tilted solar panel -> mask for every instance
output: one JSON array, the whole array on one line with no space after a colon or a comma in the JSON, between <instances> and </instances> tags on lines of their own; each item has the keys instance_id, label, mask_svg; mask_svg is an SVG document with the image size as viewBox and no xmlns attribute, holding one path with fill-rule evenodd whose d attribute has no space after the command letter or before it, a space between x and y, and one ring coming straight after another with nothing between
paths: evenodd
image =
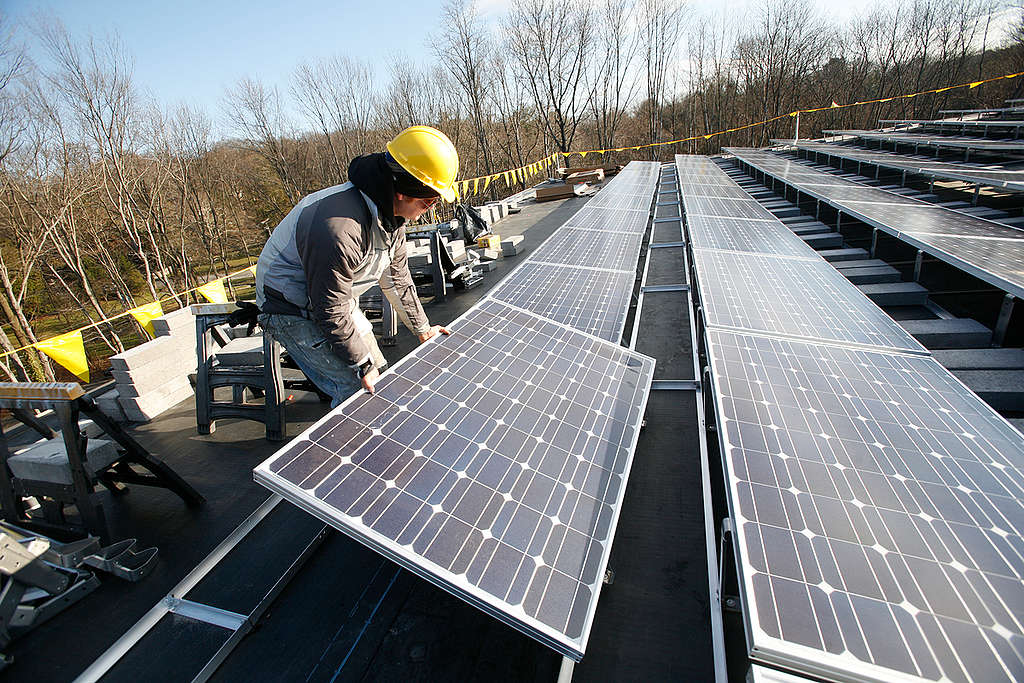
<instances>
[{"instance_id":1,"label":"tilted solar panel","mask_svg":"<svg viewBox=\"0 0 1024 683\"><path fill-rule=\"evenodd\" d=\"M654 360L495 300L486 300L450 325L451 335L422 345L382 376L373 395L356 394L254 470L258 481L331 525L445 589L571 657L581 659L586 646L654 369Z\"/></svg>"},{"instance_id":2,"label":"tilted solar panel","mask_svg":"<svg viewBox=\"0 0 1024 683\"><path fill-rule=\"evenodd\" d=\"M707 339L725 463L752 658L839 680L1021 681L1024 677L1024 475L1021 469L1024 437L930 357L883 353L709 329Z\"/></svg>"}]
</instances>

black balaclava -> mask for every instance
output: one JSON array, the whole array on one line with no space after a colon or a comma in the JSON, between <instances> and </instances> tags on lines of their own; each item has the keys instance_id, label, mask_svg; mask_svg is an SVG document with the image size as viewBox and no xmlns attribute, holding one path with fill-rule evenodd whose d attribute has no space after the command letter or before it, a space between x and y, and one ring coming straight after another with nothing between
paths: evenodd
<instances>
[{"instance_id":1,"label":"black balaclava","mask_svg":"<svg viewBox=\"0 0 1024 683\"><path fill-rule=\"evenodd\" d=\"M349 179L355 186L373 200L377 207L381 222L385 229L392 232L404 225L405 219L394 215L394 198L396 192L410 197L427 198L438 196L437 192L422 183L402 168L387 152L359 156L351 161L348 171Z\"/></svg>"}]
</instances>

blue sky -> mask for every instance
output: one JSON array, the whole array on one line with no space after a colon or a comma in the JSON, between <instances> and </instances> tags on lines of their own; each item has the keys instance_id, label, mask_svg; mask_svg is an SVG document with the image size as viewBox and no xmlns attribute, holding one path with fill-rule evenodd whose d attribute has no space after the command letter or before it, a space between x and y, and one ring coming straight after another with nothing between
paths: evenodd
<instances>
[{"instance_id":1,"label":"blue sky","mask_svg":"<svg viewBox=\"0 0 1024 683\"><path fill-rule=\"evenodd\" d=\"M225 89L247 75L272 84L285 84L299 61L342 53L363 56L384 65L392 52L403 51L413 57L427 59L423 33L437 26L436 5L409 1L360 2L319 0L288 3L253 0L246 2L224 2L220 0L135 1L117 0L0 0L0 10L16 22L42 11L60 19L73 35L104 35L116 30L135 60L136 83L147 87L164 104L187 101L199 104L214 114Z\"/></svg>"}]
</instances>

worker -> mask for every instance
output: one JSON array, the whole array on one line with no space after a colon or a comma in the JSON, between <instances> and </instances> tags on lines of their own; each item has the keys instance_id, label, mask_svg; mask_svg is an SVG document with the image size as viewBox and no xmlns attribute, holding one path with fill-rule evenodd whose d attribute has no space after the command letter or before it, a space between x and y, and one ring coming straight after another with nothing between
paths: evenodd
<instances>
[{"instance_id":1,"label":"worker","mask_svg":"<svg viewBox=\"0 0 1024 683\"><path fill-rule=\"evenodd\" d=\"M405 129L386 145L386 151L357 157L349 164L347 183L318 191L303 198L276 227L261 253L256 268L256 295L261 325L283 345L297 365L319 389L333 398L332 409L361 388L372 393L377 379L386 362L377 345L371 326L358 305L359 296L377 283L404 324L422 343L449 330L429 322L420 302L407 263L405 223L417 219L440 198L453 202L459 159L453 144L443 132L428 126L415 126Z\"/></svg>"}]
</instances>

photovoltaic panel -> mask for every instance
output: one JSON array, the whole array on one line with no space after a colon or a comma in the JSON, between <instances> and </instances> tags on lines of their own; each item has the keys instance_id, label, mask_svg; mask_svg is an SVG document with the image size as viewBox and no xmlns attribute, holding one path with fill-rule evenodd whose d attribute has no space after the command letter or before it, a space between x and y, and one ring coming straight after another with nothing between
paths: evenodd
<instances>
[{"instance_id":1,"label":"photovoltaic panel","mask_svg":"<svg viewBox=\"0 0 1024 683\"><path fill-rule=\"evenodd\" d=\"M698 197L715 197L747 200L751 199L750 195L741 188L735 185L718 184L690 183L684 185L684 192L685 196Z\"/></svg>"},{"instance_id":2,"label":"photovoltaic panel","mask_svg":"<svg viewBox=\"0 0 1024 683\"><path fill-rule=\"evenodd\" d=\"M1024 437L930 357L883 353L709 329L707 335L722 449L752 658L836 680L1021 681L1024 677L1024 537L1024 474L1021 470Z\"/></svg>"},{"instance_id":3,"label":"photovoltaic panel","mask_svg":"<svg viewBox=\"0 0 1024 683\"><path fill-rule=\"evenodd\" d=\"M772 257L756 254L707 250L694 250L694 260L706 323L710 327L726 327L763 333L889 348L924 353L928 353L915 339L832 266L819 258L812 260Z\"/></svg>"},{"instance_id":4,"label":"photovoltaic panel","mask_svg":"<svg viewBox=\"0 0 1024 683\"><path fill-rule=\"evenodd\" d=\"M632 233L643 233L646 229L649 217L649 213L637 211L584 206L565 222L564 226L596 230L602 230L619 234Z\"/></svg>"},{"instance_id":5,"label":"photovoltaic panel","mask_svg":"<svg viewBox=\"0 0 1024 683\"><path fill-rule=\"evenodd\" d=\"M588 202L587 206L593 208L597 207L624 210L630 210L648 213L651 205L651 192L637 193L606 193L603 189Z\"/></svg>"},{"instance_id":6,"label":"photovoltaic panel","mask_svg":"<svg viewBox=\"0 0 1024 683\"><path fill-rule=\"evenodd\" d=\"M1013 237L1024 238L1024 232L1004 225L937 206L927 206L920 202L888 203L881 205L851 201L846 203L851 213L863 213L890 225L900 233L940 233L970 237Z\"/></svg>"},{"instance_id":7,"label":"photovoltaic panel","mask_svg":"<svg viewBox=\"0 0 1024 683\"><path fill-rule=\"evenodd\" d=\"M736 218L771 220L776 220L775 216L754 199L725 199L710 197L692 197L686 196L686 207L687 215L693 214L697 215L720 216Z\"/></svg>"},{"instance_id":8,"label":"photovoltaic panel","mask_svg":"<svg viewBox=\"0 0 1024 683\"><path fill-rule=\"evenodd\" d=\"M530 261L572 265L584 267L622 271L635 272L643 237L642 233L618 233L565 226L556 231L531 254Z\"/></svg>"},{"instance_id":9,"label":"photovoltaic panel","mask_svg":"<svg viewBox=\"0 0 1024 683\"><path fill-rule=\"evenodd\" d=\"M527 261L496 287L488 296L511 304L614 343L621 340L632 292L635 275L632 271L610 272Z\"/></svg>"},{"instance_id":10,"label":"photovoltaic panel","mask_svg":"<svg viewBox=\"0 0 1024 683\"><path fill-rule=\"evenodd\" d=\"M813 184L829 176L817 170L817 175L809 181L804 175L786 182L877 228L897 236L923 251L965 270L977 277L1018 297L1024 296L1024 279L1017 274L1019 258L1013 241L1022 235L1020 230L946 208L934 206L880 190L887 201L875 203L832 199L829 193L832 188ZM758 150L727 148L728 152L766 174L779 177L795 164L774 154ZM997 249L978 247L982 238L1007 238L1008 253L1003 257ZM959 246L955 241L958 237L964 241ZM942 242L941 246L935 243L936 238ZM846 180L847 185L856 185Z\"/></svg>"},{"instance_id":11,"label":"photovoltaic panel","mask_svg":"<svg viewBox=\"0 0 1024 683\"><path fill-rule=\"evenodd\" d=\"M778 221L752 220L710 216L694 215L687 213L688 232L694 249L716 249L791 256L801 258L820 258L807 243Z\"/></svg>"},{"instance_id":12,"label":"photovoltaic panel","mask_svg":"<svg viewBox=\"0 0 1024 683\"><path fill-rule=\"evenodd\" d=\"M381 377L374 395L356 394L254 470L258 481L340 530L436 584L571 657L583 657L653 374L654 360L495 300L485 300L451 325L451 335L420 346Z\"/></svg>"},{"instance_id":13,"label":"photovoltaic panel","mask_svg":"<svg viewBox=\"0 0 1024 683\"><path fill-rule=\"evenodd\" d=\"M1013 153L1024 152L1024 140L1000 140L905 133L886 133L875 131L847 130L825 130L825 135L848 135L868 140L876 140L906 144L942 148L971 149L1005 153Z\"/></svg>"},{"instance_id":14,"label":"photovoltaic panel","mask_svg":"<svg viewBox=\"0 0 1024 683\"><path fill-rule=\"evenodd\" d=\"M951 163L928 159L913 158L889 152L862 149L848 146L813 142L797 142L796 147L806 151L828 155L837 158L867 163L897 170L904 170L930 177L957 180L967 182L987 184L1015 191L1024 191L1024 171L984 167L959 163Z\"/></svg>"}]
</instances>

